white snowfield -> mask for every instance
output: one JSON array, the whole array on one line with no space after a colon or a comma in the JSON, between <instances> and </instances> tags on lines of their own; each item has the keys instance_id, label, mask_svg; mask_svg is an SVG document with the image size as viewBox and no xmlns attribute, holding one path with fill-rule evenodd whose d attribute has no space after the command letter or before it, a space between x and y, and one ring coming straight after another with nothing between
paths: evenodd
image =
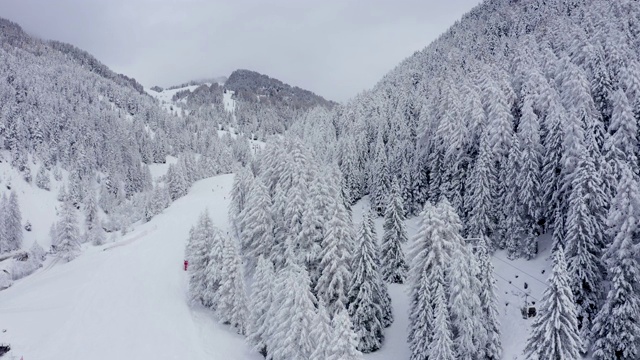
<instances>
[{"instance_id":1,"label":"white snowfield","mask_svg":"<svg viewBox=\"0 0 640 360\"><path fill-rule=\"evenodd\" d=\"M106 251L102 250L115 244L108 244L103 247L89 246L80 257L69 263L58 262L52 266L45 266L34 274L16 282L12 287L0 293L0 332L0 342L11 343L12 351L5 357L28 360L50 360L183 359L261 359L261 355L249 351L242 336L236 334L225 326L217 323L211 312L198 307L190 307L187 300L187 277L183 267L184 248L189 229L203 210L208 208L216 226L227 230L227 208L233 175L225 175L196 182L189 193L151 221L138 227L120 241L134 240Z\"/></svg>"}]
</instances>

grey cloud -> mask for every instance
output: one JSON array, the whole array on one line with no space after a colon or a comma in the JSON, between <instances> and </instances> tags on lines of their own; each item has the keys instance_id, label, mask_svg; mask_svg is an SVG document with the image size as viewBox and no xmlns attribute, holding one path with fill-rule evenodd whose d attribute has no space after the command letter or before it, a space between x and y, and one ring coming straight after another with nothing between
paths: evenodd
<instances>
[{"instance_id":1,"label":"grey cloud","mask_svg":"<svg viewBox=\"0 0 640 360\"><path fill-rule=\"evenodd\" d=\"M21 24L25 30L40 37L68 42L88 51L116 71L135 77L146 86L156 85L166 86L198 78L227 75L237 68L251 69L315 92L329 99L343 101L372 86L387 72L412 53L423 48L481 0L355 0L337 1L276 0L272 1L244 0L229 1L173 0L0 0L0 15Z\"/></svg>"}]
</instances>

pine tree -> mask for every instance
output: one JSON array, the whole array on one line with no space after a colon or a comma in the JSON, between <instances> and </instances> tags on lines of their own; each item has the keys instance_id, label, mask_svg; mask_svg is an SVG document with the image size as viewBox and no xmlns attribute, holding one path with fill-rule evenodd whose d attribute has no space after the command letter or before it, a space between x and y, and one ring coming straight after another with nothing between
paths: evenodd
<instances>
[{"instance_id":1,"label":"pine tree","mask_svg":"<svg viewBox=\"0 0 640 360\"><path fill-rule=\"evenodd\" d=\"M185 176L183 168L178 164L170 164L166 175L169 192L172 201L173 201L185 195L188 191L189 185Z\"/></svg>"},{"instance_id":2,"label":"pine tree","mask_svg":"<svg viewBox=\"0 0 640 360\"><path fill-rule=\"evenodd\" d=\"M522 207L520 214L522 218L521 222L523 226L523 244L522 253L526 259L532 259L537 253L537 237L540 233L538 222L542 216L541 200L540 196L541 190L541 174L542 148L540 143L539 124L538 118L533 109L532 103L529 99L525 99L521 110L522 114L517 134L520 146L520 171L516 174L516 178L518 202Z\"/></svg>"},{"instance_id":3,"label":"pine tree","mask_svg":"<svg viewBox=\"0 0 640 360\"><path fill-rule=\"evenodd\" d=\"M192 301L196 301L201 303L206 306L213 306L212 298L207 296L209 292L207 288L207 276L211 267L210 263L215 260L211 258L214 241L220 241L215 230L207 209L200 215L196 226L192 227L185 251L185 257L189 264L189 294ZM221 252L215 254L217 260L221 260Z\"/></svg>"},{"instance_id":4,"label":"pine tree","mask_svg":"<svg viewBox=\"0 0 640 360\"><path fill-rule=\"evenodd\" d=\"M484 354L484 358L488 360L498 360L502 358L502 350L500 330L500 325L498 319L497 299L496 292L496 286L493 274L493 266L490 261L485 239L481 238L477 251L479 270L480 290L479 294L483 319L482 323L485 329L486 341L484 344L480 343L479 354Z\"/></svg>"},{"instance_id":5,"label":"pine tree","mask_svg":"<svg viewBox=\"0 0 640 360\"><path fill-rule=\"evenodd\" d=\"M602 294L601 290L602 284L602 275L605 271L601 259L601 242L597 240L602 236L603 229L597 226L598 222L596 218L598 209L592 211L588 205L589 198L593 198L603 191L601 187L589 185L591 177L596 171L589 154L583 154L578 167L578 172L573 182L573 186L569 198L569 211L566 222L566 254L571 287L576 305L578 325L582 331L583 344L586 345L591 326L591 322L598 308Z\"/></svg>"},{"instance_id":6,"label":"pine tree","mask_svg":"<svg viewBox=\"0 0 640 360\"><path fill-rule=\"evenodd\" d=\"M419 232L414 239L409 252L410 264L410 270L408 281L410 288L410 309L409 318L410 322L409 343L412 353L411 360L428 359L434 332L434 315L432 305L435 301L435 289L437 283L445 284L445 269L449 263L451 247L451 238L442 215L435 207L427 203L421 215Z\"/></svg>"},{"instance_id":7,"label":"pine tree","mask_svg":"<svg viewBox=\"0 0 640 360\"><path fill-rule=\"evenodd\" d=\"M433 337L429 345L428 354L428 359L449 360L455 360L454 351L453 349L454 345L452 339L453 335L450 328L449 312L443 284L438 281L435 285L434 309L433 330Z\"/></svg>"},{"instance_id":8,"label":"pine tree","mask_svg":"<svg viewBox=\"0 0 640 360\"><path fill-rule=\"evenodd\" d=\"M299 250L301 254L305 254L305 263L311 278L312 284L312 288L315 288L319 275L319 269L321 246L322 240L325 236L327 232L327 227L332 215L331 211L336 200L331 197L328 181L322 177L318 176L311 182L302 222L302 230L297 241L300 247Z\"/></svg>"},{"instance_id":9,"label":"pine tree","mask_svg":"<svg viewBox=\"0 0 640 360\"><path fill-rule=\"evenodd\" d=\"M22 247L23 237L22 218L17 197L15 190L10 193L9 199L5 203L3 211L3 220L5 247L6 251L12 251L20 249Z\"/></svg>"},{"instance_id":10,"label":"pine tree","mask_svg":"<svg viewBox=\"0 0 640 360\"><path fill-rule=\"evenodd\" d=\"M554 252L554 261L553 272L549 281L549 285L544 293L539 312L532 325L531 335L528 340L525 349L527 356L534 359L556 359L561 360L581 359L580 350L582 346L578 328L575 306L570 286L570 280L562 247L558 247Z\"/></svg>"},{"instance_id":11,"label":"pine tree","mask_svg":"<svg viewBox=\"0 0 640 360\"><path fill-rule=\"evenodd\" d=\"M563 127L566 115L564 110L557 100L552 100L549 105L548 113L545 119L546 133L544 144L545 150L543 166L542 185L542 189L544 193L544 201L546 228L553 227L555 237L557 232L561 233L563 229L555 225L562 223L562 216L558 216L559 212L560 202L559 195L560 195L562 164L562 155L564 151L564 147L563 140L565 131Z\"/></svg>"},{"instance_id":12,"label":"pine tree","mask_svg":"<svg viewBox=\"0 0 640 360\"><path fill-rule=\"evenodd\" d=\"M248 204L249 198L250 200L249 194L254 187L253 184L254 180L253 173L248 168L240 167L236 172L234 179L232 190L230 195L231 199L229 207L229 218L236 234L241 235L242 227L241 215Z\"/></svg>"},{"instance_id":13,"label":"pine tree","mask_svg":"<svg viewBox=\"0 0 640 360\"><path fill-rule=\"evenodd\" d=\"M526 231L526 225L524 224L523 207L521 206L519 197L520 189L517 182L517 178L521 171L520 157L521 157L518 138L514 138L514 148L508 157L508 161L506 164L507 170L506 182L504 182L505 191L504 192L504 199L506 202L502 207L507 210L503 221L499 222L497 230L505 239L501 241L505 244L508 258L513 259L520 257L522 254L523 246L522 241Z\"/></svg>"},{"instance_id":14,"label":"pine tree","mask_svg":"<svg viewBox=\"0 0 640 360\"><path fill-rule=\"evenodd\" d=\"M331 341L334 339L334 330L332 327L331 320L325 306L320 302L318 305L316 315L315 325L312 329L310 335L314 342L314 349L310 357L310 360L324 360L328 358L330 354Z\"/></svg>"},{"instance_id":15,"label":"pine tree","mask_svg":"<svg viewBox=\"0 0 640 360\"><path fill-rule=\"evenodd\" d=\"M306 254L300 250L307 246L308 239L301 237L303 230L302 226L306 202L305 196L308 184L304 178L304 170L301 165L297 164L294 167L294 172L298 176L293 176L291 186L287 192L286 199L286 205L284 213L285 225L287 232L285 240L285 247L292 247L291 255L295 257L293 260L304 266Z\"/></svg>"},{"instance_id":16,"label":"pine tree","mask_svg":"<svg viewBox=\"0 0 640 360\"><path fill-rule=\"evenodd\" d=\"M223 323L228 323L237 330L239 334L244 334L246 328L247 308L243 268L240 254L234 239L228 238L222 238L222 244L220 283L218 290L216 312Z\"/></svg>"},{"instance_id":17,"label":"pine tree","mask_svg":"<svg viewBox=\"0 0 640 360\"><path fill-rule=\"evenodd\" d=\"M84 190L82 185L82 181L78 172L79 171L72 171L69 177L69 183L68 190L67 194L68 198L76 208L76 209L80 209L80 205L83 200L84 196Z\"/></svg>"},{"instance_id":18,"label":"pine tree","mask_svg":"<svg viewBox=\"0 0 640 360\"><path fill-rule=\"evenodd\" d=\"M374 244L377 240L374 236L370 216L367 212L364 216L359 236L359 241L353 261L351 283L348 293L349 299L349 314L355 331L358 336L358 350L364 353L368 353L379 349L384 341L383 322L383 299L382 286L387 286L382 282L378 267L379 261Z\"/></svg>"},{"instance_id":19,"label":"pine tree","mask_svg":"<svg viewBox=\"0 0 640 360\"><path fill-rule=\"evenodd\" d=\"M334 331L334 335L332 340L329 344L330 348L328 352L327 360L362 360L362 354L356 349L358 342L357 335L354 333L348 313L345 309L339 309L333 318L332 324Z\"/></svg>"},{"instance_id":20,"label":"pine tree","mask_svg":"<svg viewBox=\"0 0 640 360\"><path fill-rule=\"evenodd\" d=\"M36 186L39 188L46 190L50 190L50 178L47 170L46 170L45 166L41 166L38 171L36 175Z\"/></svg>"},{"instance_id":21,"label":"pine tree","mask_svg":"<svg viewBox=\"0 0 640 360\"><path fill-rule=\"evenodd\" d=\"M598 360L626 360L637 359L640 354L640 324L637 317L640 312L640 263L637 256L638 241L637 234L640 218L640 187L636 176L629 167L625 166L622 170L622 176L618 185L616 197L612 201L607 222L613 241L607 249L603 257L608 270L608 279L611 284L611 288L608 292L605 302L594 319L592 332L594 340L593 349L593 357Z\"/></svg>"},{"instance_id":22,"label":"pine tree","mask_svg":"<svg viewBox=\"0 0 640 360\"><path fill-rule=\"evenodd\" d=\"M382 240L381 269L383 279L388 282L403 284L406 278L407 266L401 245L407 242L408 238L404 222L404 211L397 184L394 182L387 204L385 213L384 232Z\"/></svg>"},{"instance_id":23,"label":"pine tree","mask_svg":"<svg viewBox=\"0 0 640 360\"><path fill-rule=\"evenodd\" d=\"M492 194L492 190L496 185L496 180L495 176L491 171L490 165L491 161L489 145L485 135L482 140L479 154L474 167L468 179L468 187L467 198L465 201L467 208L468 217L466 223L466 233L472 236L491 236L496 226L496 217L494 211L494 199ZM489 244L490 249L495 249L493 242Z\"/></svg>"},{"instance_id":24,"label":"pine tree","mask_svg":"<svg viewBox=\"0 0 640 360\"><path fill-rule=\"evenodd\" d=\"M350 283L351 275L350 267L351 235L351 227L346 221L345 216L346 210L342 208L342 204L335 204L332 218L328 224L328 230L322 242L320 269L320 276L316 285L315 289L318 299L325 303L330 314L333 315L341 308L346 308L348 304L347 299L347 291Z\"/></svg>"},{"instance_id":25,"label":"pine tree","mask_svg":"<svg viewBox=\"0 0 640 360\"><path fill-rule=\"evenodd\" d=\"M243 255L247 260L247 268L252 269L260 256L271 258L273 250L273 220L270 211L270 198L268 194L267 189L261 179L255 179L252 185L250 193L247 196L247 201L240 217L242 218L241 230L242 246Z\"/></svg>"},{"instance_id":26,"label":"pine tree","mask_svg":"<svg viewBox=\"0 0 640 360\"><path fill-rule=\"evenodd\" d=\"M223 272L222 265L223 248L225 239L221 230L215 227L211 227L210 229L208 225L204 227L204 238L207 244L208 253L206 259L208 259L207 265L204 271L202 302L205 306L215 310L218 306L220 294L219 291L221 283L224 279L222 277Z\"/></svg>"},{"instance_id":27,"label":"pine tree","mask_svg":"<svg viewBox=\"0 0 640 360\"><path fill-rule=\"evenodd\" d=\"M370 189L372 210L378 215L382 215L385 207L385 201L389 195L390 181L388 163L384 142L381 134L380 134L377 141L375 153L375 158L373 163L372 176L373 174L372 184Z\"/></svg>"},{"instance_id":28,"label":"pine tree","mask_svg":"<svg viewBox=\"0 0 640 360\"><path fill-rule=\"evenodd\" d=\"M486 343L486 334L483 330L484 322L479 294L481 290L481 285L478 279L479 270L475 258L471 253L471 249L465 244L460 243L454 246L452 258L457 260L451 263L449 279L449 314L452 332L454 336L453 340L456 358L469 360L478 358L481 353L481 344Z\"/></svg>"},{"instance_id":29,"label":"pine tree","mask_svg":"<svg viewBox=\"0 0 640 360\"><path fill-rule=\"evenodd\" d=\"M249 312L249 316L247 324L247 342L251 345L254 350L258 351L265 357L267 353L267 339L269 335L269 326L270 322L268 318L270 305L271 307L273 303L274 291L273 287L275 275L273 263L263 256L259 256L257 263L257 267L253 281L253 289L250 297Z\"/></svg>"},{"instance_id":30,"label":"pine tree","mask_svg":"<svg viewBox=\"0 0 640 360\"><path fill-rule=\"evenodd\" d=\"M56 251L58 257L66 261L71 261L79 255L81 250L80 245L80 239L78 226L75 212L76 210L71 201L67 200L63 202L63 205L60 219L56 227L57 231L56 232Z\"/></svg>"},{"instance_id":31,"label":"pine tree","mask_svg":"<svg viewBox=\"0 0 640 360\"><path fill-rule=\"evenodd\" d=\"M7 229L5 225L5 219L7 210L8 202L7 196L5 192L0 199L0 253L8 252L10 248L10 244L8 242L8 234Z\"/></svg>"},{"instance_id":32,"label":"pine tree","mask_svg":"<svg viewBox=\"0 0 640 360\"><path fill-rule=\"evenodd\" d=\"M620 179L623 166L631 166L631 170L638 175L638 125L628 100L627 96L621 88L613 93L613 111L609 130L612 134L605 142L603 151L607 162L616 180ZM616 184L609 184L609 193L613 196Z\"/></svg>"},{"instance_id":33,"label":"pine tree","mask_svg":"<svg viewBox=\"0 0 640 360\"><path fill-rule=\"evenodd\" d=\"M292 261L288 261L283 269L278 271L274 287L274 301L269 316L272 326L267 343L268 354L266 358L270 360L303 359L308 359L314 350L314 340L310 336L312 328L317 325L313 322L316 318L315 309L315 300L310 288L310 279L305 269Z\"/></svg>"}]
</instances>

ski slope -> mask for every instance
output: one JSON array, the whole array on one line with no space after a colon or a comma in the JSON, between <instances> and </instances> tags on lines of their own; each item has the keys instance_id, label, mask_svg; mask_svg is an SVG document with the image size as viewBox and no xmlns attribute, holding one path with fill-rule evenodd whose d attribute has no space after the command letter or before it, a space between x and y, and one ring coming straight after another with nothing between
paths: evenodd
<instances>
[{"instance_id":1,"label":"ski slope","mask_svg":"<svg viewBox=\"0 0 640 360\"><path fill-rule=\"evenodd\" d=\"M174 202L171 207L148 223L140 226L121 240L122 246L88 247L80 257L70 263L56 263L14 283L12 287L0 293L0 331L0 342L11 343L12 351L5 357L12 358L57 360L172 359L261 359L260 355L250 352L244 344L244 339L225 326L218 324L210 312L201 308L189 306L187 300L187 277L182 268L184 249L189 229L203 210L208 208L216 226L227 229L226 215L233 175L224 175L196 182L188 195Z\"/></svg>"}]
</instances>

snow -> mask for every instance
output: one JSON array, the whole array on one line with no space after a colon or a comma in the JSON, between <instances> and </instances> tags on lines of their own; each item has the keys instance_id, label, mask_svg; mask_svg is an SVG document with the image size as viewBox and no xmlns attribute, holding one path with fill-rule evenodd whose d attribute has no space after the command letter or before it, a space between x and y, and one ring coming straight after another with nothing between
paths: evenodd
<instances>
[{"instance_id":1,"label":"snow","mask_svg":"<svg viewBox=\"0 0 640 360\"><path fill-rule=\"evenodd\" d=\"M50 174L50 184L51 190L49 191L38 188L35 183L35 178L40 165L27 162L31 170L32 182L28 183L24 181L22 175L15 169L11 167L9 162L5 161L0 163L0 198L4 193L8 197L11 191L15 190L18 196L18 201L22 217L22 221L23 227L28 220L32 225L32 229L30 232L24 231L23 245L23 249L28 250L36 239L46 251L50 246L49 230L51 226L57 219L56 213L59 203L57 200L57 193L62 183L55 180L51 171ZM11 157L3 152L5 160ZM60 171L64 174L62 179L66 178L66 172Z\"/></svg>"},{"instance_id":2,"label":"snow","mask_svg":"<svg viewBox=\"0 0 640 360\"><path fill-rule=\"evenodd\" d=\"M157 92L153 90L146 88L144 89L146 93L155 98L159 100L161 107L170 113L175 113L179 116L182 116L182 108L176 106L172 100L172 98L177 92L185 90L193 91L201 85L193 85L180 88L170 90L166 89L161 92Z\"/></svg>"},{"instance_id":3,"label":"snow","mask_svg":"<svg viewBox=\"0 0 640 360\"><path fill-rule=\"evenodd\" d=\"M208 208L216 225L225 231L228 227L226 215L233 175L223 175L195 183L188 195L174 202L172 206L146 224L140 226L123 240L134 239L123 246L88 247L80 257L70 263L54 263L15 283L0 296L0 325L7 333L0 333L0 342L10 343L12 347L11 355L28 359L72 360L79 359L261 359L260 355L250 352L244 343L243 337L217 322L209 310L189 307L187 300L187 277L182 268L184 249L189 229L203 210ZM111 247L109 251L101 251L107 247Z\"/></svg>"},{"instance_id":4,"label":"snow","mask_svg":"<svg viewBox=\"0 0 640 360\"><path fill-rule=\"evenodd\" d=\"M501 337L503 349L503 360L525 360L523 353L529 333L532 319L523 319L520 310L524 303L526 293L531 307L531 300L537 304L542 298L547 278L551 273L552 264L550 258L551 239L549 235L544 235L539 240L539 254L534 260L528 261L521 259L511 261L507 259L506 251L497 251L492 258L497 286L499 317L501 325ZM409 324L408 315L410 306L407 285L389 284L389 291L392 301L395 321L391 326L385 330L385 341L379 351L364 355L365 359L409 359L411 354L407 341ZM362 214L370 208L368 195L353 206L353 216L354 222L361 222ZM418 217L406 219L407 232L411 241L419 229ZM380 217L375 220L378 238L382 239L384 218ZM525 281L528 285L528 289L524 289Z\"/></svg>"},{"instance_id":5,"label":"snow","mask_svg":"<svg viewBox=\"0 0 640 360\"><path fill-rule=\"evenodd\" d=\"M232 97L233 96L235 92L230 90L225 90L223 94L223 102L225 110L232 113L235 111L236 102L235 101Z\"/></svg>"},{"instance_id":6,"label":"snow","mask_svg":"<svg viewBox=\"0 0 640 360\"><path fill-rule=\"evenodd\" d=\"M184 249L189 229L204 209L208 208L215 225L227 232L227 210L233 175L223 175L196 182L187 196L179 199L148 223L139 226L120 240L100 247L84 244L84 253L74 261L65 264L49 257L41 269L0 293L0 327L7 333L0 333L0 342L10 343L13 349L10 354L28 359L108 359L133 358L192 359L260 359L260 355L249 350L242 337L218 321L210 311L198 306L189 306L187 299L187 277L182 268ZM540 301L550 269L549 254L550 238L546 236L541 238L539 256L533 261L508 261L505 252L498 251L493 258L497 283L504 360L525 359L522 353L532 320L523 319L520 312L526 290L529 301ZM34 226L34 231L25 234L25 248L35 239L48 239L48 227L55 220L56 194L16 180L19 175L3 162L0 166L1 184L5 185L10 175L18 192L24 221L28 218ZM392 299L395 322L385 330L386 339L380 351L365 355L365 359L409 359L410 353L407 342L409 302L406 285L391 284L388 289ZM370 206L366 197L353 207L354 222L361 221L363 211ZM166 164L151 165L153 179L163 176L169 164L177 160L169 156ZM411 239L418 230L418 218L411 218L406 221L408 233ZM383 218L377 218L375 222L378 238L382 237Z\"/></svg>"},{"instance_id":7,"label":"snow","mask_svg":"<svg viewBox=\"0 0 640 360\"><path fill-rule=\"evenodd\" d=\"M166 162L163 164L158 164L154 163L149 165L150 170L152 177L152 178L155 182L159 178L163 176L167 173L170 164L176 164L179 160L175 157L171 156L167 156L166 158Z\"/></svg>"}]
</instances>

